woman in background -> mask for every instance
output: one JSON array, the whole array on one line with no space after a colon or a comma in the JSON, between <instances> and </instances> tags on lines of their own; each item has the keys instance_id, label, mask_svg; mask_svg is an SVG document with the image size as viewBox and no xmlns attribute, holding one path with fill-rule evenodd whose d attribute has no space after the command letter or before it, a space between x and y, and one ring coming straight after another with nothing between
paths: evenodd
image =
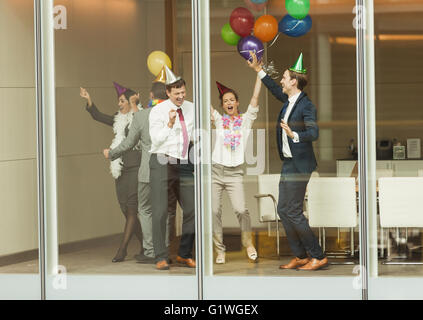
<instances>
[{"instance_id":1,"label":"woman in background","mask_svg":"<svg viewBox=\"0 0 423 320\"><path fill-rule=\"evenodd\" d=\"M115 180L116 191L119 204L126 220L123 237L118 250L112 262L121 262L125 259L129 242L134 232L142 247L142 235L140 223L137 217L138 209L138 200L137 196L138 184L138 172L140 164L141 152L136 148L125 153L122 157L111 162L110 167L111 174ZM100 112L96 106L92 101L88 92L85 88L80 88L80 96L87 100L86 110L90 113L93 119L109 126L113 127L113 131L115 135L110 148L114 148L120 144L128 134L134 113L140 109L138 105L139 101L139 95L132 90L121 86L114 82L114 85L117 93L119 110L115 115L108 115Z\"/></svg>"}]
</instances>

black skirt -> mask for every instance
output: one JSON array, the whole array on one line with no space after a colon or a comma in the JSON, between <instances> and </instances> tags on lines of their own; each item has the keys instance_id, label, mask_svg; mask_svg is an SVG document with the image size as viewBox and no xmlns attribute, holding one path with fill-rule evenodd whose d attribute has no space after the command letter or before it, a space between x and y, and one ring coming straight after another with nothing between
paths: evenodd
<instances>
[{"instance_id":1,"label":"black skirt","mask_svg":"<svg viewBox=\"0 0 423 320\"><path fill-rule=\"evenodd\" d=\"M126 213L129 207L130 208L138 211L138 174L140 163L141 155L139 151L135 150L131 150L125 154L122 158L124 164L122 168L121 175L115 180L116 192L119 204L123 212Z\"/></svg>"}]
</instances>

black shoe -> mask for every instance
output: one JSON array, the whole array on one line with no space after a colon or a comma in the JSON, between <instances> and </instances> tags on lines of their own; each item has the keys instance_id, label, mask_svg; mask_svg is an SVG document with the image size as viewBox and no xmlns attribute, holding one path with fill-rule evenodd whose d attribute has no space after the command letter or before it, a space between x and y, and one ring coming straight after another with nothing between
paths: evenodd
<instances>
[{"instance_id":1,"label":"black shoe","mask_svg":"<svg viewBox=\"0 0 423 320\"><path fill-rule=\"evenodd\" d=\"M146 264L153 264L155 263L155 259L144 255L145 254L139 254L134 256L137 261L137 263Z\"/></svg>"},{"instance_id":2,"label":"black shoe","mask_svg":"<svg viewBox=\"0 0 423 320\"><path fill-rule=\"evenodd\" d=\"M124 251L119 250L115 257L112 260L113 263L120 262L124 261L127 254L126 250Z\"/></svg>"}]
</instances>

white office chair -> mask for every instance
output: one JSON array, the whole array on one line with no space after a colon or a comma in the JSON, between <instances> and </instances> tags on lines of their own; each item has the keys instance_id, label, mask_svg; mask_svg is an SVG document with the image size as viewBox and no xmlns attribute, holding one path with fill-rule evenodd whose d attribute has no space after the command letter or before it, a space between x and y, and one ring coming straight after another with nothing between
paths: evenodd
<instances>
[{"instance_id":1,"label":"white office chair","mask_svg":"<svg viewBox=\"0 0 423 320\"><path fill-rule=\"evenodd\" d=\"M423 177L383 177L379 179L379 208L381 232L381 238L384 232L383 228L423 228L423 200L422 196L423 184ZM392 262L390 258L390 244L389 237L387 237L388 241L387 248L387 260L383 264L423 264L418 262ZM397 230L397 236L399 239L399 234Z\"/></svg>"},{"instance_id":2,"label":"white office chair","mask_svg":"<svg viewBox=\"0 0 423 320\"><path fill-rule=\"evenodd\" d=\"M280 249L279 248L279 217L277 213L277 205L279 194L279 188L280 174L266 174L264 175L258 175L258 191L259 193L254 196L256 197L258 202L259 218L260 222L266 223L267 221L268 227L268 232L270 237L270 226L271 222L276 222L276 233L277 255L279 256Z\"/></svg>"},{"instance_id":3,"label":"white office chair","mask_svg":"<svg viewBox=\"0 0 423 320\"><path fill-rule=\"evenodd\" d=\"M350 255L354 257L354 229L357 225L357 206L356 197L355 178L351 177L323 177L310 179L308 186L308 205L309 223L311 227L323 228L323 250L325 251L325 227L349 228L351 233L351 248Z\"/></svg>"}]
</instances>

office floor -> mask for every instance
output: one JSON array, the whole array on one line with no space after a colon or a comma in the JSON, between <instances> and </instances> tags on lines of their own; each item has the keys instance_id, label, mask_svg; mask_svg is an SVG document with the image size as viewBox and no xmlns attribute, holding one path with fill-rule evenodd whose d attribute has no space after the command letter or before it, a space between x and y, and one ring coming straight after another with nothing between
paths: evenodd
<instances>
[{"instance_id":1,"label":"office floor","mask_svg":"<svg viewBox=\"0 0 423 320\"><path fill-rule=\"evenodd\" d=\"M148 274L155 275L160 274L167 275L190 275L195 274L195 270L173 263L169 271L160 271L156 270L154 264L137 264L134 255L138 253L139 245L136 241L131 241L125 261L120 263L112 263L111 261L117 249L117 243L108 243L104 245L81 249L77 251L60 254L59 259L59 264L65 266L67 274L106 274L127 275ZM248 275L255 276L286 276L290 277L307 276L319 277L324 276L354 276L354 265L336 265L344 259L330 259L331 264L328 270L320 270L316 272L299 272L295 270L279 270L279 265L286 263L290 260L290 256L281 256L279 260L275 255L269 254L259 257L259 263L252 263L248 261L244 251L229 251L226 256L226 264L222 265L214 264L214 271L216 276L244 276ZM410 277L423 277L423 265L385 265L379 264L379 276ZM0 267L0 274L11 273L38 273L38 260L33 260ZM175 260L175 253L170 256ZM177 252L173 248L172 252Z\"/></svg>"}]
</instances>

